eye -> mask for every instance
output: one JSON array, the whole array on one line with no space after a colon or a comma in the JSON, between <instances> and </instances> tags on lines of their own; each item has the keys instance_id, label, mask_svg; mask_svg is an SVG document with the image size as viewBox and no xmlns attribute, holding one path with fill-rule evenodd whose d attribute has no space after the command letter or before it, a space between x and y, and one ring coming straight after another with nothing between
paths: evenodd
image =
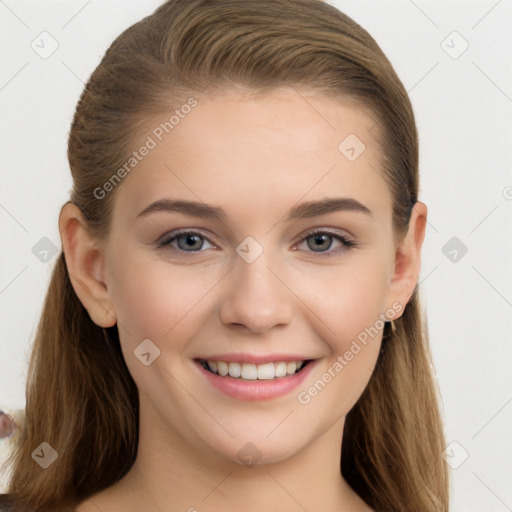
<instances>
[{"instance_id":1,"label":"eye","mask_svg":"<svg viewBox=\"0 0 512 512\"><path fill-rule=\"evenodd\" d=\"M307 247L316 253L325 253L326 256L332 256L348 250L357 245L356 243L345 236L337 234L324 230L316 230L309 233L299 241L302 243L306 242ZM329 251L333 243L333 239L337 240L342 245L337 249Z\"/></svg>"},{"instance_id":2,"label":"eye","mask_svg":"<svg viewBox=\"0 0 512 512\"><path fill-rule=\"evenodd\" d=\"M172 232L164 236L158 243L158 247L166 247L185 252L201 252L200 249L205 247L203 241L208 240L202 234L192 231L182 231L180 232ZM174 244L175 240L177 243L177 248Z\"/></svg>"},{"instance_id":3,"label":"eye","mask_svg":"<svg viewBox=\"0 0 512 512\"><path fill-rule=\"evenodd\" d=\"M314 253L324 254L327 256L335 255L348 250L357 245L356 243L345 236L337 234L324 230L318 230L307 233L306 236L299 240L301 244L305 242L308 248ZM204 243L211 244L206 249L215 247L205 236L198 232L192 231L169 232L158 242L158 247L171 249L175 251L194 253L203 252L200 250L205 248ZM329 250L333 244L334 239L340 244L339 248L331 251Z\"/></svg>"}]
</instances>

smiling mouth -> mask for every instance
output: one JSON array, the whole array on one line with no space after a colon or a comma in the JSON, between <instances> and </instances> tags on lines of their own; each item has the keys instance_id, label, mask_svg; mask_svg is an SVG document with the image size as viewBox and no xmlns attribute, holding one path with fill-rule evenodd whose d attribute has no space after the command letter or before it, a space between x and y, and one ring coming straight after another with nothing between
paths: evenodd
<instances>
[{"instance_id":1,"label":"smiling mouth","mask_svg":"<svg viewBox=\"0 0 512 512\"><path fill-rule=\"evenodd\" d=\"M211 373L218 376L244 380L268 380L281 379L295 375L304 369L312 360L297 361L291 362L272 362L258 365L250 363L245 363L218 361L214 361L199 359L198 363Z\"/></svg>"}]
</instances>

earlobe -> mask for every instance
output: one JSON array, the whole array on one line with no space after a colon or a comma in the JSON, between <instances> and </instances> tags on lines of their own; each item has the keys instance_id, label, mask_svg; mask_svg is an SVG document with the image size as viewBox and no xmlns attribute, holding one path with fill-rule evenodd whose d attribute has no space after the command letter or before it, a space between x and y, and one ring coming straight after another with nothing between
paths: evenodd
<instances>
[{"instance_id":1,"label":"earlobe","mask_svg":"<svg viewBox=\"0 0 512 512\"><path fill-rule=\"evenodd\" d=\"M390 305L397 302L401 304L401 311L403 312L412 295L417 284L421 267L421 251L425 235L427 216L427 207L424 203L417 201L412 210L409 222L408 230L404 238L395 251L395 260L394 271L390 281L389 290L389 299Z\"/></svg>"},{"instance_id":2,"label":"earlobe","mask_svg":"<svg viewBox=\"0 0 512 512\"><path fill-rule=\"evenodd\" d=\"M110 327L116 324L117 320L107 287L103 279L103 254L96 241L92 239L87 232L84 218L79 207L70 201L61 208L59 219L59 228L66 264L72 285L78 297L94 323L102 327Z\"/></svg>"}]
</instances>

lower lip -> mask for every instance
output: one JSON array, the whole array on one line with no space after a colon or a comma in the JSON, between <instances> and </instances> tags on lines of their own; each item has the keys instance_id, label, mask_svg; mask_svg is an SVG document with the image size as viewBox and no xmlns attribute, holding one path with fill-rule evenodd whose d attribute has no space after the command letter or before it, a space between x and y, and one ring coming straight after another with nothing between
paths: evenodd
<instances>
[{"instance_id":1,"label":"lower lip","mask_svg":"<svg viewBox=\"0 0 512 512\"><path fill-rule=\"evenodd\" d=\"M212 373L204 368L200 363L195 362L200 371L212 385L225 394L234 398L246 401L262 401L271 400L287 394L299 386L307 377L313 368L316 361L310 361L301 371L290 376L268 380L245 380L240 378L224 377Z\"/></svg>"}]
</instances>

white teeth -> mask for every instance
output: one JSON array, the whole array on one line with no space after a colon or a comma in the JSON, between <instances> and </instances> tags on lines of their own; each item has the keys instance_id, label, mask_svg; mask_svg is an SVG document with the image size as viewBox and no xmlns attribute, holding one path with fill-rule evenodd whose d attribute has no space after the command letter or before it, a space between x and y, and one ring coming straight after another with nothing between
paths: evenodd
<instances>
[{"instance_id":1,"label":"white teeth","mask_svg":"<svg viewBox=\"0 0 512 512\"><path fill-rule=\"evenodd\" d=\"M238 378L241 376L241 365L238 363L231 363L228 365L229 369L229 374L231 377Z\"/></svg>"},{"instance_id":2,"label":"white teeth","mask_svg":"<svg viewBox=\"0 0 512 512\"><path fill-rule=\"evenodd\" d=\"M241 376L243 379L250 380L255 380L258 378L258 374L256 365L245 363L241 365ZM230 365L232 364L231 362Z\"/></svg>"},{"instance_id":3,"label":"white teeth","mask_svg":"<svg viewBox=\"0 0 512 512\"><path fill-rule=\"evenodd\" d=\"M287 373L287 364L284 362L280 362L275 365L275 377L280 378L280 377L284 377Z\"/></svg>"},{"instance_id":4,"label":"white teeth","mask_svg":"<svg viewBox=\"0 0 512 512\"><path fill-rule=\"evenodd\" d=\"M271 380L277 378L282 378L294 374L303 367L305 361L267 363L259 365L248 363L244 363L232 362L228 363L223 361L206 361L207 365L211 372L224 377L228 375L233 378L241 378L245 380Z\"/></svg>"},{"instance_id":5,"label":"white teeth","mask_svg":"<svg viewBox=\"0 0 512 512\"><path fill-rule=\"evenodd\" d=\"M294 362L288 362L286 367L287 373L287 374L291 375L295 373L297 368L296 363Z\"/></svg>"},{"instance_id":6,"label":"white teeth","mask_svg":"<svg viewBox=\"0 0 512 512\"><path fill-rule=\"evenodd\" d=\"M217 370L219 375L224 376L228 375L229 371L229 368L227 363L220 361L217 364Z\"/></svg>"},{"instance_id":7,"label":"white teeth","mask_svg":"<svg viewBox=\"0 0 512 512\"><path fill-rule=\"evenodd\" d=\"M257 368L257 373L258 379L263 380L267 380L274 379L275 370L274 369L274 364L272 363L266 363L268 364L259 365Z\"/></svg>"}]
</instances>

